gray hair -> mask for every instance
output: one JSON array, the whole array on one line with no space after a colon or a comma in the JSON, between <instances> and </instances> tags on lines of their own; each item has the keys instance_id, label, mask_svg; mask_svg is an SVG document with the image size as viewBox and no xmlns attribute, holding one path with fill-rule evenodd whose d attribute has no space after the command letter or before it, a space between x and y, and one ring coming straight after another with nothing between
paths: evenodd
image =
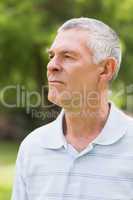
<instances>
[{"instance_id":1,"label":"gray hair","mask_svg":"<svg viewBox=\"0 0 133 200\"><path fill-rule=\"evenodd\" d=\"M107 58L112 57L116 59L117 63L116 71L115 72L112 79L114 79L116 78L120 68L121 60L121 50L120 41L118 36L116 32L109 27L109 26L98 20L90 18L80 17L82 18L77 18L71 19L65 22L58 30L58 32L64 30L72 29L75 28L80 29L87 30L89 34L89 47L93 52L93 61L96 65L97 64Z\"/></svg>"}]
</instances>

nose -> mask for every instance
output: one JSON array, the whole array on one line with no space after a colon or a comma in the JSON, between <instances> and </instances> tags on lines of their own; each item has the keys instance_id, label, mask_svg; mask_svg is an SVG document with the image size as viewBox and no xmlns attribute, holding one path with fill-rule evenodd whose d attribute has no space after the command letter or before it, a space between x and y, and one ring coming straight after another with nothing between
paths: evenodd
<instances>
[{"instance_id":1,"label":"nose","mask_svg":"<svg viewBox=\"0 0 133 200\"><path fill-rule=\"evenodd\" d=\"M60 71L61 69L61 65L58 59L58 58L55 57L51 59L47 65L47 71L52 72Z\"/></svg>"}]
</instances>

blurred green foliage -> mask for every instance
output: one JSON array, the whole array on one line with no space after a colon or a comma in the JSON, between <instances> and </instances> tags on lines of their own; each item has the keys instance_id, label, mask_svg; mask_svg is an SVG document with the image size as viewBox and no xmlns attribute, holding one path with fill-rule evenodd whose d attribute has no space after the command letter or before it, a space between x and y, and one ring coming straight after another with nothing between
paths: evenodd
<instances>
[{"instance_id":1,"label":"blurred green foliage","mask_svg":"<svg viewBox=\"0 0 133 200\"><path fill-rule=\"evenodd\" d=\"M21 90L25 88L29 91L38 91L41 95L41 89L43 85L47 84L46 73L46 67L48 60L46 50L50 45L56 33L56 29L66 20L75 17L82 17L80 16L96 18L103 21L116 30L120 37L123 50L123 58L120 72L118 78L114 81L112 86L113 90L111 99L117 103L122 108L130 112L133 107L133 61L132 57L133 51L133 0L113 1L115 0L54 0L22 0L24 1L16 0L1 0L0 3L0 107L1 111L0 116L0 136L4 133L8 139L20 137L24 133L35 126L35 122L39 119L33 119L29 113L26 118L26 105L16 108L6 108L1 101L2 97L1 92L6 86L22 86ZM5 200L10 200L11 185L13 180L13 171L18 145L13 143L0 143L0 199ZM6 93L6 99L13 104L16 100L15 90ZM48 104L47 99L47 89L43 92L45 104ZM127 101L128 99L128 105L132 105L127 108ZM34 98L32 98L32 102L35 102ZM43 119L44 123L48 120Z\"/></svg>"},{"instance_id":2,"label":"blurred green foliage","mask_svg":"<svg viewBox=\"0 0 133 200\"><path fill-rule=\"evenodd\" d=\"M41 93L41 89L43 85L47 84L46 73L46 67L48 60L46 52L47 47L49 47L55 35L57 27L69 18L82 16L95 18L103 21L116 30L120 37L123 50L123 58L120 72L118 78L113 84L113 95L112 99L121 107L126 110L126 98L127 86L131 85L133 80L133 68L132 66L133 62L132 58L133 50L133 17L132 13L133 7L133 0L116 1L112 0L61 0L52 1L54 0L25 0L21 1L17 0L1 0L0 3L0 81L0 87L1 91L5 87L11 85L20 85L24 87L29 91L36 91ZM10 102L15 102L16 100L15 89L14 92L8 92L6 98ZM47 105L47 87L43 94L44 96L44 101ZM22 108L18 107L20 112L25 112L25 104ZM125 91L122 95L118 95L117 90ZM14 109L8 107L8 111L14 112ZM1 110L6 110L6 107L1 105ZM32 99L33 104L35 100L32 96ZM130 93L133 92L133 88ZM0 94L0 100L2 98Z\"/></svg>"},{"instance_id":3,"label":"blurred green foliage","mask_svg":"<svg viewBox=\"0 0 133 200\"><path fill-rule=\"evenodd\" d=\"M0 142L0 199L3 200L9 200L11 196L11 192L13 183L14 171L15 170L14 165L16 158L18 148L19 144L15 142Z\"/></svg>"}]
</instances>

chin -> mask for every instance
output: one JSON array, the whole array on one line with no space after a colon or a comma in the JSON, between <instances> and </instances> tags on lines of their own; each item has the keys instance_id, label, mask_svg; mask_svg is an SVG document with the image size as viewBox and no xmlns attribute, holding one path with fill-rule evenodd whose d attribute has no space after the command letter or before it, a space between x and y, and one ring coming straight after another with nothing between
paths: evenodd
<instances>
[{"instance_id":1,"label":"chin","mask_svg":"<svg viewBox=\"0 0 133 200\"><path fill-rule=\"evenodd\" d=\"M70 100L64 98L63 99L61 95L55 96L56 95L51 95L49 92L48 96L48 100L52 103L60 107L65 108L69 108L71 103L70 104Z\"/></svg>"},{"instance_id":2,"label":"chin","mask_svg":"<svg viewBox=\"0 0 133 200\"><path fill-rule=\"evenodd\" d=\"M60 106L59 100L59 96L58 96L54 94L54 95L50 93L48 93L48 100L52 103L58 106Z\"/></svg>"}]
</instances>

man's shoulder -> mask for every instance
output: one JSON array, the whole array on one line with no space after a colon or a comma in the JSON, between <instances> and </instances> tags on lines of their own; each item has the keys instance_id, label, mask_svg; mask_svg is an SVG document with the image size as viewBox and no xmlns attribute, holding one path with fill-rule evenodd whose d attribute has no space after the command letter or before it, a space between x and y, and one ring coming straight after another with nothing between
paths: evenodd
<instances>
[{"instance_id":1,"label":"man's shoulder","mask_svg":"<svg viewBox=\"0 0 133 200\"><path fill-rule=\"evenodd\" d=\"M55 130L56 120L53 121L47 124L37 128L27 135L24 139L21 144L21 148L27 149L31 149L32 148L33 150L34 146L36 148L40 146L43 142L46 142L44 141L48 139L47 138L50 132L53 132Z\"/></svg>"},{"instance_id":2,"label":"man's shoulder","mask_svg":"<svg viewBox=\"0 0 133 200\"><path fill-rule=\"evenodd\" d=\"M124 123L125 121L125 125L127 128L128 133L132 135L133 137L133 117L125 113L124 114L125 118Z\"/></svg>"},{"instance_id":3,"label":"man's shoulder","mask_svg":"<svg viewBox=\"0 0 133 200\"><path fill-rule=\"evenodd\" d=\"M112 127L116 127L116 132L119 132L121 136L122 135L125 135L127 139L128 138L133 139L133 118L130 114L114 105L113 103L112 106L112 114L113 112L112 116L113 122L112 126L109 127L113 129L111 130L115 129Z\"/></svg>"},{"instance_id":4,"label":"man's shoulder","mask_svg":"<svg viewBox=\"0 0 133 200\"><path fill-rule=\"evenodd\" d=\"M129 116L127 116L127 122L130 128L133 129L133 117Z\"/></svg>"}]
</instances>

